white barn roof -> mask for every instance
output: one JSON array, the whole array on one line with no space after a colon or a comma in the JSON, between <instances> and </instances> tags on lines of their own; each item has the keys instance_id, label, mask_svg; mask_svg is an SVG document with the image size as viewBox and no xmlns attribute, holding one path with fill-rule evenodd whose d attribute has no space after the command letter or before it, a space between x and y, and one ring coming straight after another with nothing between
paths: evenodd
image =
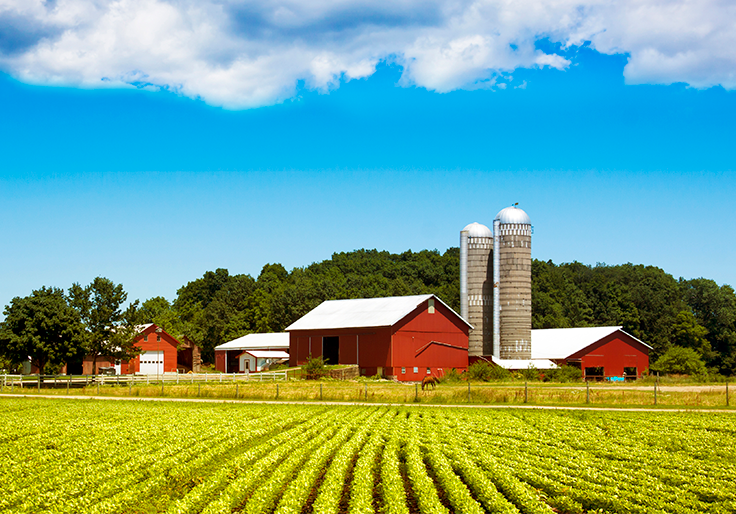
<instances>
[{"instance_id":1,"label":"white barn roof","mask_svg":"<svg viewBox=\"0 0 736 514\"><path fill-rule=\"evenodd\" d=\"M289 349L289 334L285 332L281 333L269 333L249 334L220 345L214 348L216 350L255 350L272 348L278 348Z\"/></svg>"},{"instance_id":2,"label":"white barn roof","mask_svg":"<svg viewBox=\"0 0 736 514\"><path fill-rule=\"evenodd\" d=\"M493 363L498 365L506 369L515 370L519 370L528 369L533 366L535 368L540 370L555 369L558 367L555 363L548 359L502 359L494 357L491 357Z\"/></svg>"},{"instance_id":3,"label":"white barn roof","mask_svg":"<svg viewBox=\"0 0 736 514\"><path fill-rule=\"evenodd\" d=\"M378 298L334 300L326 301L286 328L287 331L304 330L379 327L392 326L412 312L421 304L431 298L441 303L466 324L472 328L465 320L433 294Z\"/></svg>"},{"instance_id":4,"label":"white barn roof","mask_svg":"<svg viewBox=\"0 0 736 514\"><path fill-rule=\"evenodd\" d=\"M563 359L585 348L615 332L619 331L631 337L648 348L652 347L622 330L622 326L613 326L611 327L595 327L552 329L539 329L531 331L532 359Z\"/></svg>"},{"instance_id":5,"label":"white barn roof","mask_svg":"<svg viewBox=\"0 0 736 514\"><path fill-rule=\"evenodd\" d=\"M242 353L247 354L252 356L256 358L262 358L283 359L287 359L291 356L287 352L283 351L265 350L247 350Z\"/></svg>"}]
</instances>

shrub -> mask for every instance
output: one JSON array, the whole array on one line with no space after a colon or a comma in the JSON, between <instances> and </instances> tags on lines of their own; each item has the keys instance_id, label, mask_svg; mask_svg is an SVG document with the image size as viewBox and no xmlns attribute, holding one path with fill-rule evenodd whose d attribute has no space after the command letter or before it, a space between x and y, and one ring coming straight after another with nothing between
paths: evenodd
<instances>
[{"instance_id":1,"label":"shrub","mask_svg":"<svg viewBox=\"0 0 736 514\"><path fill-rule=\"evenodd\" d=\"M531 363L527 369L520 370L520 373L525 380L536 380L540 379L539 370L533 365Z\"/></svg>"},{"instance_id":2,"label":"shrub","mask_svg":"<svg viewBox=\"0 0 736 514\"><path fill-rule=\"evenodd\" d=\"M509 371L501 367L482 360L478 360L469 366L467 374L469 380L475 380L487 381L491 380L502 380L510 378L511 375Z\"/></svg>"},{"instance_id":3,"label":"shrub","mask_svg":"<svg viewBox=\"0 0 736 514\"><path fill-rule=\"evenodd\" d=\"M673 346L664 353L651 367L651 371L666 374L692 375L699 376L707 375L707 369L699 354L695 350L688 348Z\"/></svg>"},{"instance_id":4,"label":"shrub","mask_svg":"<svg viewBox=\"0 0 736 514\"><path fill-rule=\"evenodd\" d=\"M306 363L302 367L305 374L305 378L308 380L316 380L322 378L327 375L327 370L322 356L312 358L310 355Z\"/></svg>"},{"instance_id":5,"label":"shrub","mask_svg":"<svg viewBox=\"0 0 736 514\"><path fill-rule=\"evenodd\" d=\"M455 383L461 381L462 375L454 368L453 368L448 372L441 378L441 382L451 383Z\"/></svg>"},{"instance_id":6,"label":"shrub","mask_svg":"<svg viewBox=\"0 0 736 514\"><path fill-rule=\"evenodd\" d=\"M582 372L580 368L564 365L556 369L546 370L544 371L545 381L566 382L574 382L582 380Z\"/></svg>"}]
</instances>

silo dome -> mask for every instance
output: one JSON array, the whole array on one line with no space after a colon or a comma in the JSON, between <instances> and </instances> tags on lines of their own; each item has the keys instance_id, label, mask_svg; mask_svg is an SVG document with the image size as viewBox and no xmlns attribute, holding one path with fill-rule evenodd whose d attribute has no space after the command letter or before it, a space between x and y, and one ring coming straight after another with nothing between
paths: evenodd
<instances>
[{"instance_id":1,"label":"silo dome","mask_svg":"<svg viewBox=\"0 0 736 514\"><path fill-rule=\"evenodd\" d=\"M531 225L530 219L526 212L515 206L511 206L501 210L497 215L494 221L497 220L502 224L524 224Z\"/></svg>"},{"instance_id":2,"label":"silo dome","mask_svg":"<svg viewBox=\"0 0 736 514\"><path fill-rule=\"evenodd\" d=\"M468 232L468 236L474 238L481 237L485 237L489 238L493 237L492 231L486 226L476 222L474 222L466 226L463 230Z\"/></svg>"}]
</instances>

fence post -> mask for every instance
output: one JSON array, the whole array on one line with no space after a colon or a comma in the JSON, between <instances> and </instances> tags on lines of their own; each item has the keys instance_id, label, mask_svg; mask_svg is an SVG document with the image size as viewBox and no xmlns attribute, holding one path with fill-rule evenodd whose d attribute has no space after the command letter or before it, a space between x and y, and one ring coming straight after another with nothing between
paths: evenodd
<instances>
[{"instance_id":1,"label":"fence post","mask_svg":"<svg viewBox=\"0 0 736 514\"><path fill-rule=\"evenodd\" d=\"M590 402L590 392L589 381L586 380L586 403L589 404Z\"/></svg>"},{"instance_id":2,"label":"fence post","mask_svg":"<svg viewBox=\"0 0 736 514\"><path fill-rule=\"evenodd\" d=\"M68 376L67 379L66 390L66 392L67 396L69 394L69 390L70 386L71 376Z\"/></svg>"},{"instance_id":3,"label":"fence post","mask_svg":"<svg viewBox=\"0 0 736 514\"><path fill-rule=\"evenodd\" d=\"M367 401L367 382L365 385L365 389L364 393L365 401Z\"/></svg>"},{"instance_id":4,"label":"fence post","mask_svg":"<svg viewBox=\"0 0 736 514\"><path fill-rule=\"evenodd\" d=\"M97 395L99 395L100 391L100 383L101 382L97 381Z\"/></svg>"},{"instance_id":5,"label":"fence post","mask_svg":"<svg viewBox=\"0 0 736 514\"><path fill-rule=\"evenodd\" d=\"M38 378L38 386L37 388L40 393L41 380L41 376L39 373Z\"/></svg>"},{"instance_id":6,"label":"fence post","mask_svg":"<svg viewBox=\"0 0 736 514\"><path fill-rule=\"evenodd\" d=\"M131 396L132 390L132 381L133 377L132 376L128 378L129 394L129 396Z\"/></svg>"},{"instance_id":7,"label":"fence post","mask_svg":"<svg viewBox=\"0 0 736 514\"><path fill-rule=\"evenodd\" d=\"M323 399L323 385L324 384L320 383L320 401L324 400Z\"/></svg>"},{"instance_id":8,"label":"fence post","mask_svg":"<svg viewBox=\"0 0 736 514\"><path fill-rule=\"evenodd\" d=\"M236 391L235 396L236 400L238 398L239 390L239 384L236 380Z\"/></svg>"},{"instance_id":9,"label":"fence post","mask_svg":"<svg viewBox=\"0 0 736 514\"><path fill-rule=\"evenodd\" d=\"M161 390L161 396L165 395L164 394L164 378L162 375Z\"/></svg>"},{"instance_id":10,"label":"fence post","mask_svg":"<svg viewBox=\"0 0 736 514\"><path fill-rule=\"evenodd\" d=\"M276 383L276 398L278 401L279 393L279 385L280 384Z\"/></svg>"},{"instance_id":11,"label":"fence post","mask_svg":"<svg viewBox=\"0 0 736 514\"><path fill-rule=\"evenodd\" d=\"M528 387L527 380L525 380L524 397L524 403L527 403L528 401Z\"/></svg>"},{"instance_id":12,"label":"fence post","mask_svg":"<svg viewBox=\"0 0 736 514\"><path fill-rule=\"evenodd\" d=\"M654 387L654 404L656 407L657 403L657 391L658 379L659 377L657 376Z\"/></svg>"}]
</instances>

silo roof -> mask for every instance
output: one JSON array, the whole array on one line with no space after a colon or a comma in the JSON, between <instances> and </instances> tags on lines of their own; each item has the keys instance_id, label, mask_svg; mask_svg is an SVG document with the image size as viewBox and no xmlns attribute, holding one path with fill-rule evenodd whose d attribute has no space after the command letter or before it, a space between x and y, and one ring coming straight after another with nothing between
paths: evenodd
<instances>
[{"instance_id":1,"label":"silo roof","mask_svg":"<svg viewBox=\"0 0 736 514\"><path fill-rule=\"evenodd\" d=\"M530 219L526 212L515 206L511 206L501 210L494 219L499 221L503 224L526 224L530 225L531 223Z\"/></svg>"},{"instance_id":2,"label":"silo roof","mask_svg":"<svg viewBox=\"0 0 736 514\"><path fill-rule=\"evenodd\" d=\"M477 222L473 222L465 227L463 230L468 232L469 237L486 237L490 238L493 237L492 231L486 226Z\"/></svg>"}]
</instances>

